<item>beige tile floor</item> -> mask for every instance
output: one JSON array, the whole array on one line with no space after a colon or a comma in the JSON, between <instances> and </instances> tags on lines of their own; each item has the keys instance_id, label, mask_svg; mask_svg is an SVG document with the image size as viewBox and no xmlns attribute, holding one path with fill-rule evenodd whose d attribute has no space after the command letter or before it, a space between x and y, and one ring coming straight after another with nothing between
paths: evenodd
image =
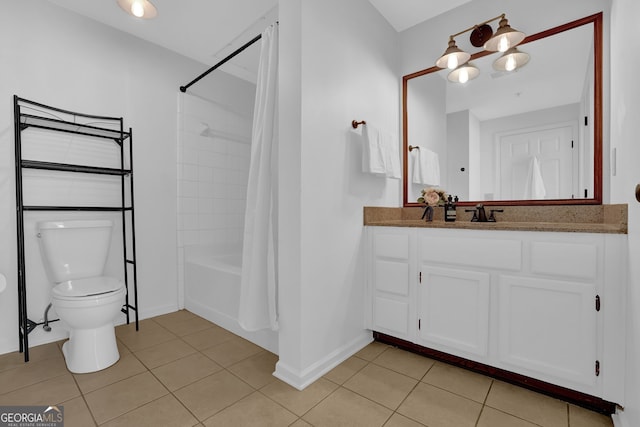
<instances>
[{"instance_id":1,"label":"beige tile floor","mask_svg":"<svg viewBox=\"0 0 640 427\"><path fill-rule=\"evenodd\" d=\"M600 427L613 425L609 418L561 401L385 345L374 342L347 360L303 391L298 391L272 376L277 356L187 311L181 311L141 321L139 333L130 324L116 327L121 359L112 367L96 373L75 375L67 371L60 349L61 342L31 348L31 362L24 364L20 353L0 354L0 405L43 405L60 404L64 406L65 427L112 426L234 426L302 426L473 427Z\"/></svg>"}]
</instances>

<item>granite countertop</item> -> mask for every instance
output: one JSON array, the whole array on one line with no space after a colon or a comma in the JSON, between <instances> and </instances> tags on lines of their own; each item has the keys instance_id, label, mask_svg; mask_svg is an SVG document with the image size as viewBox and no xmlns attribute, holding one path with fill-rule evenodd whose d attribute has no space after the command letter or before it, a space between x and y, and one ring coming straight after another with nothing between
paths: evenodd
<instances>
[{"instance_id":1,"label":"granite countertop","mask_svg":"<svg viewBox=\"0 0 640 427\"><path fill-rule=\"evenodd\" d=\"M583 206L579 205L559 206L489 206L485 207L488 213L490 209L504 209L504 213L496 213L497 222L470 222L472 213L466 213L464 208L457 208L457 221L448 223L443 220L442 208L436 208L433 221L427 222L421 219L423 208L418 207L398 208L364 207L364 225L377 226L466 229L489 230L563 232L592 233L627 234L627 204L622 205L595 205Z\"/></svg>"}]
</instances>

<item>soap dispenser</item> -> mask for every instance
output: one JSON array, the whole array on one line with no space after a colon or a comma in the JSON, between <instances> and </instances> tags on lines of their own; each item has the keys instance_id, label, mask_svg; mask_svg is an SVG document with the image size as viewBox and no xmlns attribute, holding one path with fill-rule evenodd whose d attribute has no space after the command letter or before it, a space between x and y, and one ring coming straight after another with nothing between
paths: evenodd
<instances>
[{"instance_id":1,"label":"soap dispenser","mask_svg":"<svg viewBox=\"0 0 640 427\"><path fill-rule=\"evenodd\" d=\"M445 204L445 218L444 218L446 222L452 222L456 220L456 204L458 200L458 198L456 195L455 199L450 195L449 195L446 203Z\"/></svg>"}]
</instances>

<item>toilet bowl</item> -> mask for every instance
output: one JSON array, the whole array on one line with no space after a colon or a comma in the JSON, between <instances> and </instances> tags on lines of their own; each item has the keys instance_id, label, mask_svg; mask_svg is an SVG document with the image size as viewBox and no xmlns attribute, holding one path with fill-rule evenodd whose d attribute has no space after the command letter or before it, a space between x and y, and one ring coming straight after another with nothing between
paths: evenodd
<instances>
[{"instance_id":1,"label":"toilet bowl","mask_svg":"<svg viewBox=\"0 0 640 427\"><path fill-rule=\"evenodd\" d=\"M93 278L81 279L64 282L54 287L52 291L52 304L59 316L70 328L70 340L64 343L62 350L69 370L75 373L87 373L104 369L117 362L119 358L113 322L125 301L125 288L123 283L111 277L100 276Z\"/></svg>"},{"instance_id":2,"label":"toilet bowl","mask_svg":"<svg viewBox=\"0 0 640 427\"><path fill-rule=\"evenodd\" d=\"M107 257L111 233L112 223L107 220L76 220L72 221L51 221L38 223L40 245L48 274L55 284L51 292L53 305L59 317L69 328L69 339L62 348L68 370L74 373L87 373L105 369L118 361L119 355L115 335L114 322L125 302L126 291L124 283L116 278L102 275Z\"/></svg>"}]
</instances>

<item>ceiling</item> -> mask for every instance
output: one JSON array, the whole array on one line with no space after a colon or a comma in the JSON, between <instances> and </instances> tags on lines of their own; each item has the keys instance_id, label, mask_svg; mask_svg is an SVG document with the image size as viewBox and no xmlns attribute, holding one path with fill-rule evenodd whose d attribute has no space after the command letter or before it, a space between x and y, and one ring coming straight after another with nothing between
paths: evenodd
<instances>
[{"instance_id":1,"label":"ceiling","mask_svg":"<svg viewBox=\"0 0 640 427\"><path fill-rule=\"evenodd\" d=\"M471 1L472 0L369 0L372 5L379 11L394 28L396 31L401 32L415 25L425 21Z\"/></svg>"},{"instance_id":2,"label":"ceiling","mask_svg":"<svg viewBox=\"0 0 640 427\"><path fill-rule=\"evenodd\" d=\"M217 63L258 34L278 19L278 0L152 0L158 11L157 18L150 20L138 19L123 12L115 0L47 0L52 3L173 51L204 64L203 70ZM415 25L470 2L471 0L368 0L390 24L396 31L401 32ZM498 88L489 94L480 91L475 96L470 89L466 89L462 97L476 100L474 108L480 118L497 116L496 105L509 106L510 102L499 103L486 101L497 99L496 90L504 92L504 98L531 96L544 97L547 91L535 91L526 85L516 88L517 78L511 78L512 83L508 84L508 79L502 80ZM257 43L220 68L226 72L252 82L256 82L259 54L259 44ZM493 110L480 112L480 104L487 104ZM463 107L450 100L454 112ZM567 56L583 49L573 49L562 54ZM532 69L537 66L533 62L525 68ZM493 72L492 78L497 78ZM474 85L483 87L488 85Z\"/></svg>"},{"instance_id":3,"label":"ceiling","mask_svg":"<svg viewBox=\"0 0 640 427\"><path fill-rule=\"evenodd\" d=\"M48 0L52 3L181 54L209 66L214 65L265 29L269 25L277 20L277 0L151 0L158 10L157 18L150 20L139 19L124 13L115 0L90 1L86 0ZM398 32L466 3L472 0L368 0ZM259 53L256 44L253 49L249 49L226 64L222 69L232 74L250 81L255 81Z\"/></svg>"}]
</instances>

